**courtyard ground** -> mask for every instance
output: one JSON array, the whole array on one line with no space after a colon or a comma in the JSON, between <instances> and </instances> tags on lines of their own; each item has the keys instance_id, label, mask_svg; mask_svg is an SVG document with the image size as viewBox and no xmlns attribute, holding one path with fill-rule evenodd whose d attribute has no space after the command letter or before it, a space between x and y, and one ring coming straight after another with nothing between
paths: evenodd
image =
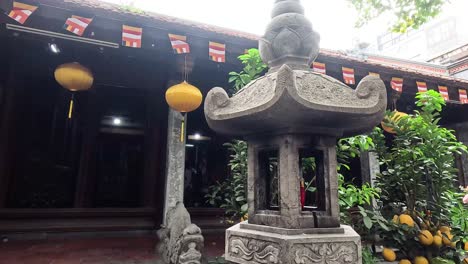
<instances>
[{"instance_id":1,"label":"courtyard ground","mask_svg":"<svg viewBox=\"0 0 468 264\"><path fill-rule=\"evenodd\" d=\"M156 263L159 258L155 253L155 249L156 241L155 236L145 235L136 237L87 238L59 239L60 238L36 240L13 240L0 242L0 264L151 264ZM205 253L208 259L220 256L224 253L224 234L205 236Z\"/></svg>"}]
</instances>

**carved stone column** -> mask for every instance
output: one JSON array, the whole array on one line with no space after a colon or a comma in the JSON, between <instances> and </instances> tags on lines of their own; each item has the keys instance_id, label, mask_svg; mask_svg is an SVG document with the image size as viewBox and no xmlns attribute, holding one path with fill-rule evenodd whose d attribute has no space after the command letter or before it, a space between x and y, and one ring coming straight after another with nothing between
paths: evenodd
<instances>
[{"instance_id":1,"label":"carved stone column","mask_svg":"<svg viewBox=\"0 0 468 264\"><path fill-rule=\"evenodd\" d=\"M464 186L468 185L468 155L464 153L462 154L457 156L457 163L459 179L459 185L464 185ZM453 128L456 132L457 139L464 144L468 146L468 123L461 123L454 125Z\"/></svg>"},{"instance_id":2,"label":"carved stone column","mask_svg":"<svg viewBox=\"0 0 468 264\"><path fill-rule=\"evenodd\" d=\"M167 141L166 172L166 179L165 196L163 221L165 225L167 212L179 202L183 203L184 191L185 152L185 138L187 123L186 119L183 127L184 115L169 108L168 119ZM169 82L170 86L176 82Z\"/></svg>"}]
</instances>

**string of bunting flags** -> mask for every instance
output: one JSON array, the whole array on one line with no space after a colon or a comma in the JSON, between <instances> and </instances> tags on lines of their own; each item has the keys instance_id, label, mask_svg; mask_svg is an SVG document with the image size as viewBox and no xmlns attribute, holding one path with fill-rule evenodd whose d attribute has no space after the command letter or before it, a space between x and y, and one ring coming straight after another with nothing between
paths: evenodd
<instances>
[{"instance_id":1,"label":"string of bunting flags","mask_svg":"<svg viewBox=\"0 0 468 264\"><path fill-rule=\"evenodd\" d=\"M356 85L354 69L346 67L342 67L343 79L344 83L351 85ZM402 94L404 86L403 87L404 80L403 78L393 77L390 82L391 88L397 92ZM326 64L319 62L314 62L311 66L314 72L322 74L326 74ZM448 90L448 86L438 86L438 90L444 99L446 101L450 101ZM459 93L460 103L464 104L468 104L468 100L467 91L464 89L459 89ZM427 92L428 88L426 82L419 81L415 83L417 84L418 92ZM373 72L367 73L372 76L375 76L380 78L380 74Z\"/></svg>"},{"instance_id":2,"label":"string of bunting flags","mask_svg":"<svg viewBox=\"0 0 468 264\"><path fill-rule=\"evenodd\" d=\"M141 48L142 46L143 28L127 25L122 25L122 46L132 48ZM27 20L39 7L15 1L13 3L13 9L6 15L23 25ZM75 15L73 15L65 21L63 28L68 31L79 36L83 36L88 26L93 22L93 18L87 18ZM187 40L187 36L172 34L168 34L168 37L175 54L186 54L190 53L190 46ZM226 63L226 44L210 41L208 52L210 61L211 60L218 63Z\"/></svg>"},{"instance_id":3,"label":"string of bunting flags","mask_svg":"<svg viewBox=\"0 0 468 264\"><path fill-rule=\"evenodd\" d=\"M22 3L18 2L13 2L13 8L8 14L9 17L15 20L20 24L24 24L26 21L32 14L34 12L37 10L38 6L35 6Z\"/></svg>"},{"instance_id":4,"label":"string of bunting flags","mask_svg":"<svg viewBox=\"0 0 468 264\"><path fill-rule=\"evenodd\" d=\"M343 77L344 82L349 85L353 85L355 84L355 80L354 69L350 68L342 67Z\"/></svg>"},{"instance_id":5,"label":"string of bunting flags","mask_svg":"<svg viewBox=\"0 0 468 264\"><path fill-rule=\"evenodd\" d=\"M91 23L93 19L91 18L87 18L73 15L73 16L67 19L64 26L64 29L75 34L82 37L86 29Z\"/></svg>"},{"instance_id":6,"label":"string of bunting flags","mask_svg":"<svg viewBox=\"0 0 468 264\"><path fill-rule=\"evenodd\" d=\"M122 25L122 46L132 48L142 48L143 28L127 25ZM5 14L22 25L29 19L29 17L40 7L32 5L14 1L12 10ZM63 28L68 31L82 37L88 27L92 23L94 18L89 18L73 15L65 21ZM175 54L187 54L191 52L189 41L186 36L168 33L168 39ZM208 50L209 59L218 63L226 63L226 44L209 41ZM342 67L343 81L349 85L356 85L355 69L347 67ZM403 93L403 88L404 78L393 77L390 82L391 88L399 93ZM327 74L326 63L314 62L311 66L314 72L322 74ZM459 89L459 99L462 104L468 104L468 98L466 89ZM450 100L447 86L438 86L438 90L446 101ZM428 90L426 82L418 81L416 84L419 92L425 92ZM380 74L373 72L369 72L369 75L380 77ZM246 49L245 53L249 52Z\"/></svg>"}]
</instances>

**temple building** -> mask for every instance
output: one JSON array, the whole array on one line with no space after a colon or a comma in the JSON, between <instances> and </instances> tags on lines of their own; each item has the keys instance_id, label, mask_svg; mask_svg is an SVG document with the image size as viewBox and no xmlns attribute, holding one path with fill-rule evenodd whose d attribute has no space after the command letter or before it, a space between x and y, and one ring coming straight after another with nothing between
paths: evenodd
<instances>
[{"instance_id":1,"label":"temple building","mask_svg":"<svg viewBox=\"0 0 468 264\"><path fill-rule=\"evenodd\" d=\"M171 181L167 166L176 156L170 155L171 112L165 100L165 93L169 86L182 82L187 75L188 82L199 88L204 97L212 87L233 87L228 83L229 72L242 70L242 65L237 58L248 49L258 47L259 36L224 28L148 12L141 12L94 0L23 0L25 4L37 7L24 22L8 15L13 8L13 0L0 2L0 177L0 235L20 233L54 232L149 231L157 229L163 221L167 182ZM389 101L388 108L409 113L415 109L414 97L419 88L417 82L424 82L427 88L436 90L447 86L447 106L443 112L442 124L455 129L461 141L468 143L468 101L459 90L468 89L468 81L451 76L437 65L396 64L380 57L363 57L322 49L317 59L317 70L344 82L355 88L361 79L370 74L378 74L386 85ZM184 202L196 224L206 232L224 231L226 226L221 220L224 210L210 207L205 197L209 188L229 175L229 154L224 144L233 139L213 132L207 125L202 107L187 115L185 153ZM94 77L92 88L86 91L72 92L63 88L55 79L54 72L60 64L77 62L89 69ZM81 36L63 25L72 17L90 18ZM191 52L180 54L171 46L170 34L185 36ZM468 158L459 156L460 184L468 184ZM140 43L126 43L122 36L123 29L140 33ZM224 45L224 57L210 55L210 42ZM355 174L367 179L369 160L357 164ZM401 80L400 92L395 92L394 78ZM73 110L70 114L70 98L73 98Z\"/></svg>"}]
</instances>

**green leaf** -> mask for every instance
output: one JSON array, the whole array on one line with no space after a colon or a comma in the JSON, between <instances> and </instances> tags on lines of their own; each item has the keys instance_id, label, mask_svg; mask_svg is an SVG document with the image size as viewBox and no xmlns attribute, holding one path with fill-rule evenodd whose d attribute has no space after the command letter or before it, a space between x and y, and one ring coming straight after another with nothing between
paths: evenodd
<instances>
[{"instance_id":1,"label":"green leaf","mask_svg":"<svg viewBox=\"0 0 468 264\"><path fill-rule=\"evenodd\" d=\"M243 212L247 212L248 210L248 204L245 204L241 206L241 211Z\"/></svg>"},{"instance_id":2,"label":"green leaf","mask_svg":"<svg viewBox=\"0 0 468 264\"><path fill-rule=\"evenodd\" d=\"M367 229L371 229L373 225L372 220L367 216L366 215L363 219L364 224Z\"/></svg>"}]
</instances>

